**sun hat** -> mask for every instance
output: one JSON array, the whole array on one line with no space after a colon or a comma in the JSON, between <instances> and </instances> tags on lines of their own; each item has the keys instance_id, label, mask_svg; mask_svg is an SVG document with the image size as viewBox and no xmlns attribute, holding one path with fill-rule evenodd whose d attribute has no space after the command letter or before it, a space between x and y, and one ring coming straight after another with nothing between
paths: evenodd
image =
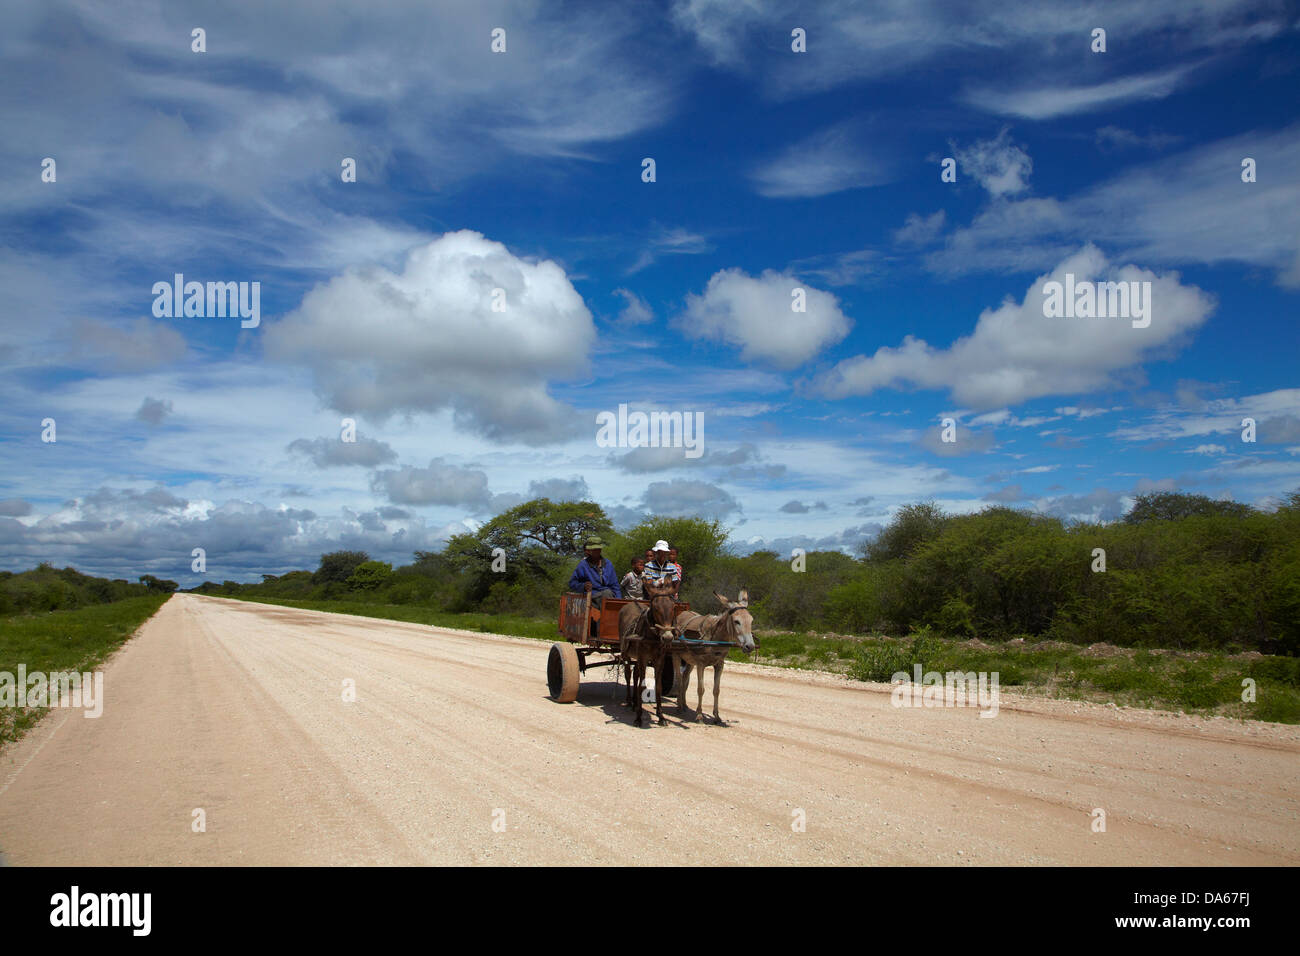
<instances>
[{"instance_id":1,"label":"sun hat","mask_svg":"<svg viewBox=\"0 0 1300 956\"><path fill-rule=\"evenodd\" d=\"M654 547L654 551L669 551L670 549L668 544L665 540L661 540L657 541Z\"/></svg>"},{"instance_id":2,"label":"sun hat","mask_svg":"<svg viewBox=\"0 0 1300 956\"><path fill-rule=\"evenodd\" d=\"M602 549L605 545L599 536L592 536L585 540L584 549Z\"/></svg>"}]
</instances>

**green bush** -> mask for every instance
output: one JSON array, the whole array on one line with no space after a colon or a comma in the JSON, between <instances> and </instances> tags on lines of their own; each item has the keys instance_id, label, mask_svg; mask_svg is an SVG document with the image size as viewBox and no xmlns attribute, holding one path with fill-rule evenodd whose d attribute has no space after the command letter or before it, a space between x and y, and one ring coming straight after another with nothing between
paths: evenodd
<instances>
[{"instance_id":1,"label":"green bush","mask_svg":"<svg viewBox=\"0 0 1300 956\"><path fill-rule=\"evenodd\" d=\"M148 593L147 586L120 581L112 581L83 574L72 568L55 569L48 563L43 563L33 570L17 573L7 572L0 579L0 615L44 613L57 610L69 610L116 602Z\"/></svg>"},{"instance_id":2,"label":"green bush","mask_svg":"<svg viewBox=\"0 0 1300 956\"><path fill-rule=\"evenodd\" d=\"M391 564L372 560L359 564L347 579L347 586L355 590L373 591L382 586L393 575Z\"/></svg>"},{"instance_id":3,"label":"green bush","mask_svg":"<svg viewBox=\"0 0 1300 956\"><path fill-rule=\"evenodd\" d=\"M896 673L906 673L910 680L917 665L924 671L945 669L941 654L941 646L928 628L921 628L914 635L909 645L899 642L869 644L862 647L850 667L850 675L856 679L867 681L890 682Z\"/></svg>"},{"instance_id":4,"label":"green bush","mask_svg":"<svg viewBox=\"0 0 1300 956\"><path fill-rule=\"evenodd\" d=\"M371 559L366 552L341 550L322 555L319 567L313 576L313 582L319 585L344 584L357 568Z\"/></svg>"},{"instance_id":5,"label":"green bush","mask_svg":"<svg viewBox=\"0 0 1300 956\"><path fill-rule=\"evenodd\" d=\"M859 570L848 580L832 589L827 595L825 613L829 627L840 632L864 634L873 632L881 626L885 616L880 602L881 569L868 566Z\"/></svg>"},{"instance_id":6,"label":"green bush","mask_svg":"<svg viewBox=\"0 0 1300 956\"><path fill-rule=\"evenodd\" d=\"M1191 501L1184 517L1152 518L1118 524L1065 526L1055 519L995 506L977 514L954 516L905 510L881 537L892 544L868 550L870 574L855 574L828 594L827 617L837 626L863 631L879 625L895 633L925 625L952 636L997 640L1020 634L1075 642L1208 650L1254 648L1269 652L1300 653L1300 509L1288 506L1271 515L1241 506L1228 507ZM1095 548L1105 550L1105 572L1093 570ZM1163 511L1177 510L1178 503L1164 497L1158 504Z\"/></svg>"},{"instance_id":7,"label":"green bush","mask_svg":"<svg viewBox=\"0 0 1300 956\"><path fill-rule=\"evenodd\" d=\"M678 550L678 561L682 564L687 583L700 578L703 569L723 555L728 533L719 521L685 517L650 517L626 532L609 534L610 544L603 555L612 561L620 577L630 569L632 558L644 556L644 551L662 539Z\"/></svg>"},{"instance_id":8,"label":"green bush","mask_svg":"<svg viewBox=\"0 0 1300 956\"><path fill-rule=\"evenodd\" d=\"M939 629L944 633L955 636L964 637L970 637L976 632L972 617L974 608L961 596L954 596L949 598L939 612L937 622Z\"/></svg>"},{"instance_id":9,"label":"green bush","mask_svg":"<svg viewBox=\"0 0 1300 956\"><path fill-rule=\"evenodd\" d=\"M1246 669L1246 675L1261 683L1265 680L1300 688L1300 657L1265 657L1254 661Z\"/></svg>"},{"instance_id":10,"label":"green bush","mask_svg":"<svg viewBox=\"0 0 1300 956\"><path fill-rule=\"evenodd\" d=\"M911 673L911 655L904 646L891 644L873 644L862 647L850 665L849 674L857 680L875 682L890 682L894 674L900 672Z\"/></svg>"}]
</instances>

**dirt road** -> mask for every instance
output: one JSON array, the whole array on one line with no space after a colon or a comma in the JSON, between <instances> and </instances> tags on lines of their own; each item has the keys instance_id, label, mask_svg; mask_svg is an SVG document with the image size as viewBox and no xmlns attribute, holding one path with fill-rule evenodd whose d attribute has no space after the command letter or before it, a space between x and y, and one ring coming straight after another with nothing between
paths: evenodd
<instances>
[{"instance_id":1,"label":"dirt road","mask_svg":"<svg viewBox=\"0 0 1300 956\"><path fill-rule=\"evenodd\" d=\"M104 714L97 720L55 709L32 733L0 754L0 850L10 864L260 864L563 863L1060 864L1300 864L1300 733L1296 728L1164 715L1071 703L1004 698L997 717L981 719L974 708L893 708L886 688L821 675L728 665L720 705L729 726L683 724L669 700L670 726L636 729L613 697L608 669L589 672L576 704L556 705L545 694L546 643L178 594L106 665ZM1094 808L1105 810L1106 832L1093 832ZM344 681L355 681L355 701L344 701Z\"/></svg>"}]
</instances>

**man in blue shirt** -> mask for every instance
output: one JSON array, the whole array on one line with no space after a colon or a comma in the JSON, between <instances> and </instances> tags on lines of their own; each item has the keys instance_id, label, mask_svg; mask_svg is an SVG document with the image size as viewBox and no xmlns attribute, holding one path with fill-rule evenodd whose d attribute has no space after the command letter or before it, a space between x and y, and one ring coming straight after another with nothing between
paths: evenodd
<instances>
[{"instance_id":1,"label":"man in blue shirt","mask_svg":"<svg viewBox=\"0 0 1300 956\"><path fill-rule=\"evenodd\" d=\"M612 562L602 556L603 542L599 537L593 537L587 539L584 546L585 558L578 565L571 578L568 587L569 591L582 593L590 591L592 604L598 608L602 606L604 597L622 598L618 578Z\"/></svg>"}]
</instances>

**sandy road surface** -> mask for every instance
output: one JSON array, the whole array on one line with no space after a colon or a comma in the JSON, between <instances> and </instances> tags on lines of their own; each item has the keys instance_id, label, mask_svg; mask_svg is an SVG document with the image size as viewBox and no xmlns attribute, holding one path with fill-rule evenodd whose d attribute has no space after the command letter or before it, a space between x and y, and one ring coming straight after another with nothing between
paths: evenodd
<instances>
[{"instance_id":1,"label":"sandy road surface","mask_svg":"<svg viewBox=\"0 0 1300 956\"><path fill-rule=\"evenodd\" d=\"M1300 734L1294 728L1152 714L1070 703L1004 699L997 718L979 719L976 710L891 708L888 692L826 676L729 665L723 680L722 711L730 726L683 725L669 700L670 726L636 729L612 698L609 670L590 671L576 704L556 705L545 696L546 643L178 594L107 664L102 718L55 710L23 740L0 753L0 850L11 864L812 863L829 864L1300 864ZM1107 832L1092 833L1090 812L1106 810ZM194 808L206 813L206 833L191 831ZM343 702L344 679L355 680L356 702ZM792 830L795 810L804 811L806 832Z\"/></svg>"}]
</instances>

